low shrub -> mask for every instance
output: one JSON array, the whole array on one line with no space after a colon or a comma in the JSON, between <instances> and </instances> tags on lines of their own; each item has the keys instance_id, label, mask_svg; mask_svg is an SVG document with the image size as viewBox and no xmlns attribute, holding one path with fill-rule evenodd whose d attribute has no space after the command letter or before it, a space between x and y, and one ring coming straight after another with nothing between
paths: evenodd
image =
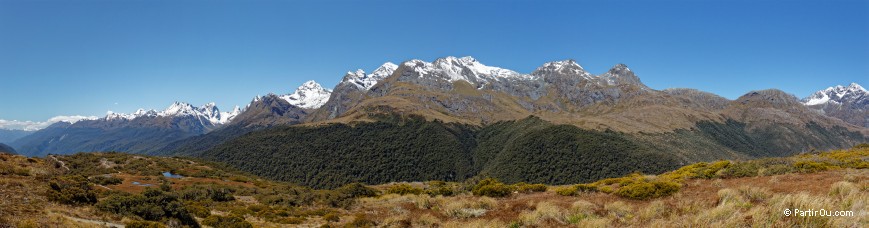
<instances>
[{"instance_id":1,"label":"low shrub","mask_svg":"<svg viewBox=\"0 0 869 228\"><path fill-rule=\"evenodd\" d=\"M335 190L335 191L353 198L364 197L370 197L377 196L377 190L366 186L360 183L352 183L343 186Z\"/></svg>"},{"instance_id":2,"label":"low shrub","mask_svg":"<svg viewBox=\"0 0 869 228\"><path fill-rule=\"evenodd\" d=\"M167 227L160 223L156 222L148 221L135 220L125 223L125 227L130 228L164 228Z\"/></svg>"},{"instance_id":3,"label":"low shrub","mask_svg":"<svg viewBox=\"0 0 869 228\"><path fill-rule=\"evenodd\" d=\"M101 211L118 214L124 216L137 216L145 220L154 221L160 221L168 219L176 219L185 225L195 225L197 223L185 206L176 194L168 192L164 192L158 189L151 188L147 188L140 194L115 194L104 199L96 204L96 208Z\"/></svg>"},{"instance_id":4,"label":"low shrub","mask_svg":"<svg viewBox=\"0 0 869 228\"><path fill-rule=\"evenodd\" d=\"M706 179L710 179L715 177L718 176L719 171L723 170L727 168L731 165L731 161L721 160L723 161L719 161L709 164L707 168L702 170L703 171L696 176L702 178Z\"/></svg>"},{"instance_id":5,"label":"low shrub","mask_svg":"<svg viewBox=\"0 0 869 228\"><path fill-rule=\"evenodd\" d=\"M196 185L192 186L186 187L178 192L180 197L185 200L194 201L210 200L218 202L225 202L234 200L233 194L234 190L226 187L213 185Z\"/></svg>"},{"instance_id":6,"label":"low shrub","mask_svg":"<svg viewBox=\"0 0 869 228\"><path fill-rule=\"evenodd\" d=\"M362 197L370 197L377 196L378 191L374 189L359 183L352 183L343 186L334 190L323 190L318 192L320 201L325 204L334 207L347 207L352 204L354 199Z\"/></svg>"},{"instance_id":7,"label":"low shrub","mask_svg":"<svg viewBox=\"0 0 869 228\"><path fill-rule=\"evenodd\" d=\"M433 196L439 195L446 196L451 196L455 195L459 192L456 184L447 183L442 181L432 181L428 183L428 187L425 191L426 194Z\"/></svg>"},{"instance_id":8,"label":"low shrub","mask_svg":"<svg viewBox=\"0 0 869 228\"><path fill-rule=\"evenodd\" d=\"M228 217L220 216L213 215L206 218L201 223L208 226L226 228L252 228L253 226L249 223L242 217L236 216L226 216Z\"/></svg>"},{"instance_id":9,"label":"low shrub","mask_svg":"<svg viewBox=\"0 0 869 228\"><path fill-rule=\"evenodd\" d=\"M63 176L61 177L56 177L49 181L49 185L50 187L47 194L49 200L64 204L75 205L89 205L97 202L97 196L84 176Z\"/></svg>"},{"instance_id":10,"label":"low shrub","mask_svg":"<svg viewBox=\"0 0 869 228\"><path fill-rule=\"evenodd\" d=\"M104 176L100 175L100 176L91 177L89 180L93 183L101 185L117 185L122 183L124 179L112 176Z\"/></svg>"},{"instance_id":11,"label":"low shrub","mask_svg":"<svg viewBox=\"0 0 869 228\"><path fill-rule=\"evenodd\" d=\"M495 179L491 178L486 178L477 183L472 189L472 193L477 196L502 197L509 196L514 190L512 186L502 183Z\"/></svg>"},{"instance_id":12,"label":"low shrub","mask_svg":"<svg viewBox=\"0 0 869 228\"><path fill-rule=\"evenodd\" d=\"M512 185L513 188L517 191L523 193L541 192L545 192L547 188L544 184L529 184L522 182L520 182Z\"/></svg>"},{"instance_id":13,"label":"low shrub","mask_svg":"<svg viewBox=\"0 0 869 228\"><path fill-rule=\"evenodd\" d=\"M569 186L557 188L555 190L556 194L564 196L572 196L576 195L577 191L577 189L575 185L573 186Z\"/></svg>"},{"instance_id":14,"label":"low shrub","mask_svg":"<svg viewBox=\"0 0 869 228\"><path fill-rule=\"evenodd\" d=\"M346 225L348 227L373 227L377 225L375 222L367 218L368 217L364 214L357 214L351 222Z\"/></svg>"},{"instance_id":15,"label":"low shrub","mask_svg":"<svg viewBox=\"0 0 869 228\"><path fill-rule=\"evenodd\" d=\"M196 217L205 218L212 214L211 213L210 210L203 206L196 203L192 204L188 204L187 206L187 210Z\"/></svg>"},{"instance_id":16,"label":"low shrub","mask_svg":"<svg viewBox=\"0 0 869 228\"><path fill-rule=\"evenodd\" d=\"M668 181L637 181L620 187L615 193L617 195L623 197L634 199L640 199L642 200L667 196L674 194L680 189L680 185L676 183Z\"/></svg>"},{"instance_id":17,"label":"low shrub","mask_svg":"<svg viewBox=\"0 0 869 228\"><path fill-rule=\"evenodd\" d=\"M579 192L597 192L598 190L597 186L596 186L593 184L578 184L574 186L576 191Z\"/></svg>"},{"instance_id":18,"label":"low shrub","mask_svg":"<svg viewBox=\"0 0 869 228\"><path fill-rule=\"evenodd\" d=\"M799 161L794 164L794 166L799 172L806 173L810 173L828 170L830 167L829 165L824 163L812 161Z\"/></svg>"},{"instance_id":19,"label":"low shrub","mask_svg":"<svg viewBox=\"0 0 869 228\"><path fill-rule=\"evenodd\" d=\"M274 220L274 222L281 224L300 224L306 221L305 220L304 218L294 217L285 217L283 218L279 218Z\"/></svg>"},{"instance_id":20,"label":"low shrub","mask_svg":"<svg viewBox=\"0 0 869 228\"><path fill-rule=\"evenodd\" d=\"M734 163L727 168L723 170L723 177L731 178L748 177L753 177L759 175L760 164L759 166L756 162L747 161L743 162L738 162Z\"/></svg>"},{"instance_id":21,"label":"low shrub","mask_svg":"<svg viewBox=\"0 0 869 228\"><path fill-rule=\"evenodd\" d=\"M396 184L389 187L386 191L386 193L391 194L408 195L406 194L418 195L422 193L423 193L423 189L414 187L408 184L401 183L403 184Z\"/></svg>"},{"instance_id":22,"label":"low shrub","mask_svg":"<svg viewBox=\"0 0 869 228\"><path fill-rule=\"evenodd\" d=\"M323 214L323 219L327 221L333 222L337 222L340 221L340 217L337 213L333 212L331 212L324 215Z\"/></svg>"}]
</instances>

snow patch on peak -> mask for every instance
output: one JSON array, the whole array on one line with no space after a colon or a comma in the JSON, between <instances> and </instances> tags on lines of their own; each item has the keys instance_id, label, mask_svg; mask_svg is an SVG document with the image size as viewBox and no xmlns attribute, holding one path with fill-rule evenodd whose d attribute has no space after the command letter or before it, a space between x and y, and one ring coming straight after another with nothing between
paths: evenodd
<instances>
[{"instance_id":1,"label":"snow patch on peak","mask_svg":"<svg viewBox=\"0 0 869 228\"><path fill-rule=\"evenodd\" d=\"M194 107L194 106L184 102L177 102L177 101L162 111L139 109L133 113L129 114L121 113L116 113L112 111L108 111L104 119L109 121L116 120L132 120L143 117L168 117L189 116L193 116L208 122L211 125L216 125L228 123L234 116L238 114L236 111L240 112L237 106L233 113L221 112L215 103L213 102L208 103L200 107Z\"/></svg>"},{"instance_id":2,"label":"snow patch on peak","mask_svg":"<svg viewBox=\"0 0 869 228\"><path fill-rule=\"evenodd\" d=\"M392 74L398 67L399 66L391 62L386 62L372 72L372 75L376 75L381 76L385 78Z\"/></svg>"},{"instance_id":3,"label":"snow patch on peak","mask_svg":"<svg viewBox=\"0 0 869 228\"><path fill-rule=\"evenodd\" d=\"M859 92L857 91L867 92L867 90L860 85L854 82L853 82L848 86L848 90L850 91Z\"/></svg>"},{"instance_id":4,"label":"snow patch on peak","mask_svg":"<svg viewBox=\"0 0 869 228\"><path fill-rule=\"evenodd\" d=\"M808 97L801 100L804 105L818 105L830 103L836 104L840 104L844 102L854 102L858 99L864 99L869 96L869 92L857 83L851 83L848 87L839 85L821 90L814 93Z\"/></svg>"},{"instance_id":5,"label":"snow patch on peak","mask_svg":"<svg viewBox=\"0 0 869 228\"><path fill-rule=\"evenodd\" d=\"M828 103L831 99L828 95L819 91L814 94L808 98L804 99L803 103L806 105L816 105Z\"/></svg>"},{"instance_id":6,"label":"snow patch on peak","mask_svg":"<svg viewBox=\"0 0 869 228\"><path fill-rule=\"evenodd\" d=\"M147 110L140 108L135 112L131 114L120 113L116 113L110 110L108 111L107 112L105 119L108 120L131 120L140 117L146 116L150 117L154 117L158 115L158 111L151 109L152 110Z\"/></svg>"},{"instance_id":7,"label":"snow patch on peak","mask_svg":"<svg viewBox=\"0 0 869 228\"><path fill-rule=\"evenodd\" d=\"M440 58L431 63L415 59L406 62L402 64L407 67L407 70L415 72L421 77L428 75L436 75L451 82L462 80L473 83L484 84L489 84L492 80L505 79L525 79L530 78L530 76L506 69L484 65L471 56L461 57L447 56L449 57Z\"/></svg>"},{"instance_id":8,"label":"snow patch on peak","mask_svg":"<svg viewBox=\"0 0 869 228\"><path fill-rule=\"evenodd\" d=\"M175 116L192 115L196 114L196 112L195 107L187 103L183 102L178 102L176 101L171 105L163 111L159 112L157 116Z\"/></svg>"},{"instance_id":9,"label":"snow patch on peak","mask_svg":"<svg viewBox=\"0 0 869 228\"><path fill-rule=\"evenodd\" d=\"M370 74L366 74L364 70L360 69L355 72L348 72L341 82L343 84L349 84L353 85L357 88L363 90L368 90L375 85L381 80L392 75L394 71L398 68L398 65L390 62L387 62L382 65L376 69Z\"/></svg>"},{"instance_id":10,"label":"snow patch on peak","mask_svg":"<svg viewBox=\"0 0 869 228\"><path fill-rule=\"evenodd\" d=\"M627 65L620 63L612 67L610 71L631 71L628 67Z\"/></svg>"},{"instance_id":11,"label":"snow patch on peak","mask_svg":"<svg viewBox=\"0 0 869 228\"><path fill-rule=\"evenodd\" d=\"M556 61L544 63L542 66L537 68L531 75L541 75L555 73L559 73L565 75L579 75L584 78L591 79L592 75L584 70L584 68L578 64L575 60L571 59L567 59L569 60Z\"/></svg>"},{"instance_id":12,"label":"snow patch on peak","mask_svg":"<svg viewBox=\"0 0 869 228\"><path fill-rule=\"evenodd\" d=\"M545 63L540 67L536 70L559 70L567 68L568 69L578 69L583 70L585 69L574 60L572 59L566 59L568 60L554 61Z\"/></svg>"},{"instance_id":13,"label":"snow patch on peak","mask_svg":"<svg viewBox=\"0 0 869 228\"><path fill-rule=\"evenodd\" d=\"M279 97L283 99L289 103L296 106L307 109L315 109L320 107L327 102L330 96L332 91L324 88L319 84L312 80L306 82L299 87L297 89L293 94L284 95ZM360 73L364 75L364 72Z\"/></svg>"},{"instance_id":14,"label":"snow patch on peak","mask_svg":"<svg viewBox=\"0 0 869 228\"><path fill-rule=\"evenodd\" d=\"M236 105L233 110L234 111L228 112L221 112L220 115L220 123L223 124L227 123L231 121L242 112L242 111L239 106Z\"/></svg>"}]
</instances>

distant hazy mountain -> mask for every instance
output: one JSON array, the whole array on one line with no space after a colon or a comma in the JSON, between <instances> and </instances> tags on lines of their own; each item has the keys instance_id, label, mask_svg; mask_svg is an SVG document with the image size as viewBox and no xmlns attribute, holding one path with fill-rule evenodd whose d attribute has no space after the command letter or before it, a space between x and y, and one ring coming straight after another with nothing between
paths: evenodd
<instances>
[{"instance_id":1,"label":"distant hazy mountain","mask_svg":"<svg viewBox=\"0 0 869 228\"><path fill-rule=\"evenodd\" d=\"M803 103L813 109L819 110L826 115L838 118L855 125L869 128L869 92L857 83L852 83L847 87L839 85L819 91L806 98L802 99Z\"/></svg>"},{"instance_id":2,"label":"distant hazy mountain","mask_svg":"<svg viewBox=\"0 0 869 228\"><path fill-rule=\"evenodd\" d=\"M9 129L0 129L0 143L6 143L8 144L13 142L18 139L33 133L34 131L15 130Z\"/></svg>"},{"instance_id":3,"label":"distant hazy mountain","mask_svg":"<svg viewBox=\"0 0 869 228\"><path fill-rule=\"evenodd\" d=\"M188 155L195 154L194 152L203 151L230 139L249 132L279 125L291 125L300 124L310 111L323 106L331 95L331 91L323 87L314 81L309 81L301 85L292 94L281 95L269 94L265 96L257 96L246 106L245 110L233 118L232 122L227 124L216 130L207 134L176 141L163 148L148 152L152 154L179 154Z\"/></svg>"},{"instance_id":4,"label":"distant hazy mountain","mask_svg":"<svg viewBox=\"0 0 869 228\"><path fill-rule=\"evenodd\" d=\"M6 153L13 154L17 154L16 150L9 146L5 144L1 143L0 144L0 153Z\"/></svg>"},{"instance_id":5,"label":"distant hazy mountain","mask_svg":"<svg viewBox=\"0 0 869 228\"><path fill-rule=\"evenodd\" d=\"M62 122L57 123L15 141L12 145L18 148L19 153L30 156L42 156L50 153L57 154L65 154L77 152L102 151L144 152L160 148L176 140L203 134L231 121L240 111L237 106L233 112L222 112L212 103L197 107L181 102L175 102L163 111L149 110L140 109L133 114L109 113L103 118L79 121L73 124Z\"/></svg>"}]
</instances>

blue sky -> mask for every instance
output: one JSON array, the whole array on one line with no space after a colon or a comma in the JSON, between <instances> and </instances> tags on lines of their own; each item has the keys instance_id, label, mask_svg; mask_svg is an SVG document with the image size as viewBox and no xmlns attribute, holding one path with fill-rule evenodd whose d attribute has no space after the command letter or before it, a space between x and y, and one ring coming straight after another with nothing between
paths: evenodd
<instances>
[{"instance_id":1,"label":"blue sky","mask_svg":"<svg viewBox=\"0 0 869 228\"><path fill-rule=\"evenodd\" d=\"M600 74L619 62L627 64L651 88L689 87L711 92L733 99L753 89L778 88L801 97L826 87L853 82L869 85L869 1L702 1L304 1L44 1L0 0L0 79L3 90L0 94L0 119L43 121L58 115L105 115L106 111L131 112L141 107L161 110L177 100L199 105L213 101L224 110L246 105L254 96L269 93L288 93L303 82L312 79L331 89L346 72L360 68L369 72L388 60L397 63L411 59L433 60L445 56L473 56L482 63L528 73L549 60L575 59L591 73Z\"/></svg>"}]
</instances>

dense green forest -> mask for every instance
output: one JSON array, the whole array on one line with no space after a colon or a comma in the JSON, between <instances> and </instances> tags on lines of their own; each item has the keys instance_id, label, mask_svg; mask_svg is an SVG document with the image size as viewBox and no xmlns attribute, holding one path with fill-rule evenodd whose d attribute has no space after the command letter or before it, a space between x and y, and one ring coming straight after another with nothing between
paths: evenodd
<instances>
[{"instance_id":1,"label":"dense green forest","mask_svg":"<svg viewBox=\"0 0 869 228\"><path fill-rule=\"evenodd\" d=\"M319 188L332 188L353 182L362 182L372 184L401 181L439 180L460 181L477 176L490 176L510 183L525 182L557 184L581 182L624 175L633 172L658 173L677 167L680 163L674 156L639 146L620 133L584 130L574 126L550 124L535 117L498 123L482 128L466 125L429 121L416 117L399 117L391 116L376 122L347 124L334 124L317 127L278 127L251 133L229 141L201 154L205 158L225 162L242 170L267 177Z\"/></svg>"}]
</instances>

